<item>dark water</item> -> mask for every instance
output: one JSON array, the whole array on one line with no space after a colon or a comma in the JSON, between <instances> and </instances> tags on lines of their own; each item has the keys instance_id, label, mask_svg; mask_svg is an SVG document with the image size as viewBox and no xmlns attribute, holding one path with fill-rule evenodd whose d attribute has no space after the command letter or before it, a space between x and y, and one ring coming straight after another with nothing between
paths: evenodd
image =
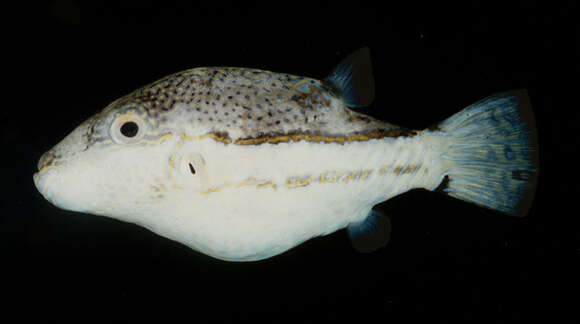
<instances>
[{"instance_id":1,"label":"dark water","mask_svg":"<svg viewBox=\"0 0 580 324\"><path fill-rule=\"evenodd\" d=\"M540 6L526 1L519 5L491 4L486 1L464 3L461 7L413 3L405 7L362 4L270 2L268 6L215 2L172 5L131 1L120 4L78 4L73 1L54 1L17 9L5 42L8 67L18 67L18 75L6 77L11 87L3 95L18 100L0 109L3 179L0 223L1 293L9 302L3 309L11 309L13 304L26 306L31 310L43 306L57 314L71 312L79 304L91 314L121 311L132 317L170 306L167 314L189 313L191 322L206 313L218 318L263 316L271 321L289 318L380 320L394 323L415 322L511 323L536 319L551 323L573 323L577 316L580 262L579 224L575 193L577 168L572 154L577 152L578 104L571 96L577 91L577 51L572 1ZM43 199L33 186L32 177L39 156L86 118L118 97L167 74L196 66L245 66L323 78L345 55L363 46L370 46L378 91L374 105L363 111L392 123L419 129L440 121L469 104L492 93L517 88L528 88L537 119L541 149L541 174L536 200L527 218L515 219L432 193L416 190L378 206L393 215L393 241L385 248L371 254L354 253L344 231L310 241L272 259L251 263L231 263L215 260L135 226L110 219L58 210Z\"/></svg>"}]
</instances>

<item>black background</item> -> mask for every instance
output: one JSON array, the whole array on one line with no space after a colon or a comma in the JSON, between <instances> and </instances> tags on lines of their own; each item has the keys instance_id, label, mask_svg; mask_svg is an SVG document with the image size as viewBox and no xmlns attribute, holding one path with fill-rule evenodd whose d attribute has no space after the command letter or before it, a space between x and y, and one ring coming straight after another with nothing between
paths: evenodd
<instances>
[{"instance_id":1,"label":"black background","mask_svg":"<svg viewBox=\"0 0 580 324\"><path fill-rule=\"evenodd\" d=\"M5 296L4 311L16 305L28 306L24 315L67 314L82 308L84 316L122 312L131 317L161 311L166 316L184 314L187 321L197 321L202 315L224 318L319 320L353 318L357 323L373 319L393 323L423 322L508 323L535 320L551 323L572 323L578 321L580 258L579 225L575 191L577 168L578 91L577 10L574 2L512 2L466 1L459 5L410 1L403 5L353 1L349 3L272 1L267 3L209 1L159 2L100 2L50 1L31 4L3 12L11 23L4 30L5 100L0 112L3 181L0 224L0 294ZM33 186L32 177L38 158L87 117L124 94L168 74L196 66L244 66L322 78L345 56L364 45L371 49L377 90L376 101L364 112L394 124L421 129L446 118L474 101L496 92L527 87L537 119L541 151L541 174L535 201L527 218L516 219L430 192L413 190L378 206L392 216L393 234L389 246L371 254L357 254L350 246L345 231L313 239L281 255L254 263L230 263L213 259L136 226L111 219L60 210L46 202Z\"/></svg>"}]
</instances>

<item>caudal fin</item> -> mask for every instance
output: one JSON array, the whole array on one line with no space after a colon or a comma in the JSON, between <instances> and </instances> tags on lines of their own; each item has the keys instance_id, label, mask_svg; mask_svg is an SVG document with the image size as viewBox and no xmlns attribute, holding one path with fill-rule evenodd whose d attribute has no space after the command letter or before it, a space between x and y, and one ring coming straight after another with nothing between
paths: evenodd
<instances>
[{"instance_id":1,"label":"caudal fin","mask_svg":"<svg viewBox=\"0 0 580 324\"><path fill-rule=\"evenodd\" d=\"M435 130L428 133L438 137L442 150L441 156L443 164L444 177L439 189L451 196L511 215L522 217L526 215L532 203L538 179L538 144L534 117L526 90L517 90L490 96L468 107L444 121Z\"/></svg>"}]
</instances>

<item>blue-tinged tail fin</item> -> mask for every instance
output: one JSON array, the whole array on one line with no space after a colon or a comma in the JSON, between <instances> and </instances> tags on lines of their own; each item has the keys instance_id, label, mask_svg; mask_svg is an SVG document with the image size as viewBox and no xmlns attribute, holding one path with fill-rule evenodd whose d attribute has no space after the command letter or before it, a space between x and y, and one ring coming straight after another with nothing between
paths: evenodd
<instances>
[{"instance_id":1,"label":"blue-tinged tail fin","mask_svg":"<svg viewBox=\"0 0 580 324\"><path fill-rule=\"evenodd\" d=\"M468 107L444 121L433 131L425 132L437 136L442 149L441 157L443 162L444 180L439 186L440 190L454 197L508 214L521 217L526 215L531 205L536 189L539 168L538 161L538 144L534 117L527 93L524 89L498 94L488 97Z\"/></svg>"},{"instance_id":2,"label":"blue-tinged tail fin","mask_svg":"<svg viewBox=\"0 0 580 324\"><path fill-rule=\"evenodd\" d=\"M372 72L372 67L369 48L365 47L358 50L349 56L339 64L331 74L327 77L325 81L330 84L334 93L349 107L361 107L370 105L374 99L375 92L374 87L374 80Z\"/></svg>"}]
</instances>

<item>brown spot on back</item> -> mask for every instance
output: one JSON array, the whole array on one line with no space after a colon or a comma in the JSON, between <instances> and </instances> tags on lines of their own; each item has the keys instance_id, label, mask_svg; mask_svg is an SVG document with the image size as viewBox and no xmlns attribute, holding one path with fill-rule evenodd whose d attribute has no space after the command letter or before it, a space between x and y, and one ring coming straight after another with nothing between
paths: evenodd
<instances>
[{"instance_id":1,"label":"brown spot on back","mask_svg":"<svg viewBox=\"0 0 580 324\"><path fill-rule=\"evenodd\" d=\"M289 99L293 101L299 106L304 109L312 109L316 105L330 106L330 101L325 98L322 91L318 86L308 85L308 92L304 93L305 92L297 92L293 94Z\"/></svg>"},{"instance_id":2,"label":"brown spot on back","mask_svg":"<svg viewBox=\"0 0 580 324\"><path fill-rule=\"evenodd\" d=\"M214 132L207 135L209 136L209 137L217 141L225 143L231 143L231 140L228 133L226 132Z\"/></svg>"}]
</instances>

